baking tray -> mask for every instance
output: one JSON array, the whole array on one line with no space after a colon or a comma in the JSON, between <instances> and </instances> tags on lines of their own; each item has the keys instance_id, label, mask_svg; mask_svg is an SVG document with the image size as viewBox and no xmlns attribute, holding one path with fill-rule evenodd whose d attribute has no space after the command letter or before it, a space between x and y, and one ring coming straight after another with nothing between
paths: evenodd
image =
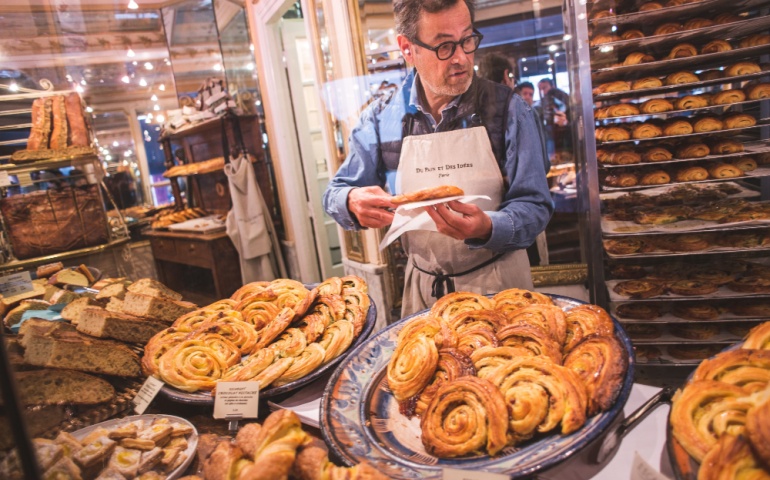
<instances>
[{"instance_id":1,"label":"baking tray","mask_svg":"<svg viewBox=\"0 0 770 480\"><path fill-rule=\"evenodd\" d=\"M734 180L738 180L750 178L759 178L770 175L770 166L764 165L755 170L744 174L744 176L731 179ZM601 184L601 192L626 192L650 187L650 185L636 185L632 187L609 187ZM726 179L709 179L700 181L680 182L673 181L664 185L681 185L688 184L693 185L720 182L724 182ZM646 167L654 164L644 163L646 164L634 164L630 166L632 168L642 166Z\"/></svg>"},{"instance_id":2,"label":"baking tray","mask_svg":"<svg viewBox=\"0 0 770 480\"><path fill-rule=\"evenodd\" d=\"M684 117L682 114L697 113L720 110L726 114L729 107L751 105L758 104L763 101L770 101L770 98L765 99L749 100L727 104L709 106L694 109L678 110L656 113L642 113L634 115L611 117L600 119L595 119L595 122L603 126L609 126L620 122L614 122L617 120L627 120L631 119L652 117L659 118L666 118L670 116L675 116ZM669 100L675 100L679 97L668 97ZM641 106L641 104L634 104L637 106ZM740 112L730 112L733 113L742 113Z\"/></svg>"},{"instance_id":3,"label":"baking tray","mask_svg":"<svg viewBox=\"0 0 770 480\"><path fill-rule=\"evenodd\" d=\"M713 300L724 299L747 298L752 298L752 299L770 296L770 292L758 293L735 292L724 286L720 286L717 291L704 295L695 295L687 296L674 294L669 292L665 292L661 295L643 299L639 299L639 301L662 300ZM617 284L627 280L606 280L606 284L609 295L610 302L629 302L636 300L616 293L613 289Z\"/></svg>"},{"instance_id":4,"label":"baking tray","mask_svg":"<svg viewBox=\"0 0 770 480\"><path fill-rule=\"evenodd\" d=\"M624 317L618 315L617 308L623 304L632 302L612 302L609 304L612 315L619 320L620 324L658 324L663 325L673 323L699 323L709 322L730 323L753 322L766 321L769 317L745 316L739 316L725 309L718 317L708 320L699 320L685 319L677 316L672 313L672 302L660 301L653 300L649 301L661 309L661 315L652 319L632 319ZM716 301L705 303L718 305L723 302ZM699 304L705 302L695 302ZM632 303L638 303L637 300Z\"/></svg>"},{"instance_id":5,"label":"baking tray","mask_svg":"<svg viewBox=\"0 0 770 480\"><path fill-rule=\"evenodd\" d=\"M676 258L697 255L713 255L729 253L764 252L770 252L770 246L762 246L750 248L737 248L717 246L715 245L702 250L685 252L658 251L625 255L611 254L605 250L606 255L612 259L656 258Z\"/></svg>"},{"instance_id":6,"label":"baking tray","mask_svg":"<svg viewBox=\"0 0 770 480\"><path fill-rule=\"evenodd\" d=\"M677 336L673 333L664 325L659 325L660 336L653 338L635 338L632 333L628 333L631 340L634 345L659 345L682 344L730 344L742 341L743 336L731 332L719 324L720 331L713 336L707 339L693 339ZM761 323L761 320L756 321ZM739 322L731 322L734 323L741 323Z\"/></svg>"},{"instance_id":7,"label":"baking tray","mask_svg":"<svg viewBox=\"0 0 770 480\"><path fill-rule=\"evenodd\" d=\"M699 132L685 135L663 136L641 139L632 139L619 141L605 142L597 140L597 146L604 146L622 145L641 142L669 140L688 139L699 137L720 136L731 136L736 133L741 133L764 127L770 126L770 118L757 119L757 124L749 127L745 127L729 129L725 129L707 132Z\"/></svg>"},{"instance_id":8,"label":"baking tray","mask_svg":"<svg viewBox=\"0 0 770 480\"><path fill-rule=\"evenodd\" d=\"M747 81L770 76L770 71L763 71L751 74L713 79L689 83L673 85L666 85L659 87L598 94L593 96L594 102L602 102L615 99L628 97L641 98L674 92L694 90L709 86ZM665 76L661 79L665 81Z\"/></svg>"},{"instance_id":9,"label":"baking tray","mask_svg":"<svg viewBox=\"0 0 770 480\"><path fill-rule=\"evenodd\" d=\"M595 30L603 26L607 27L624 25L628 24L651 23L666 22L679 18L693 18L697 16L702 16L707 12L721 13L724 9L724 2L720 0L705 0L697 2L675 6L644 12L632 12L605 18L589 20L589 24L593 26ZM730 3L730 10L735 11L757 7L768 4L768 0L737 0Z\"/></svg>"},{"instance_id":10,"label":"baking tray","mask_svg":"<svg viewBox=\"0 0 770 480\"><path fill-rule=\"evenodd\" d=\"M602 83L617 79L630 80L647 76L658 76L662 74L683 70L703 70L707 67L719 67L725 64L733 64L748 58L755 59L764 54L770 52L770 44L734 49L730 51L696 55L691 57L657 60L652 62L626 66L622 65L596 69L592 74L592 84Z\"/></svg>"},{"instance_id":11,"label":"baking tray","mask_svg":"<svg viewBox=\"0 0 770 480\"><path fill-rule=\"evenodd\" d=\"M621 165L615 165L599 163L599 169L611 169L644 166L663 165L681 163L687 163L701 161L711 161L729 158L736 158L770 152L770 141L760 141L756 142L744 143L744 151L739 153L710 155L698 158L689 158L683 159L675 158L671 160L655 162L646 162L642 161L638 163ZM631 187L605 187L609 190L620 190ZM765 166L760 167L765 169Z\"/></svg>"},{"instance_id":12,"label":"baking tray","mask_svg":"<svg viewBox=\"0 0 770 480\"><path fill-rule=\"evenodd\" d=\"M690 366L695 367L701 363L704 359L714 355L726 347L724 344L701 344L704 346L713 346L712 350L704 354L703 358L689 359L683 359L672 356L668 351L667 345L641 345L636 348L636 357L638 366ZM654 349L658 350L658 357L653 359L641 354L641 350L639 347L643 347L645 350Z\"/></svg>"},{"instance_id":13,"label":"baking tray","mask_svg":"<svg viewBox=\"0 0 770 480\"><path fill-rule=\"evenodd\" d=\"M726 198L753 198L761 195L750 186L748 188L743 182L739 183L735 181L727 180L722 179L723 183L739 190L739 192L733 194L729 194ZM662 185L664 186L651 187L647 186L645 190L637 193L645 196L654 197L672 192L680 188L676 185ZM624 192L614 192L610 193L601 193L599 199L603 201L617 199L627 194ZM696 185L691 187L700 190L707 190L713 188L707 185ZM649 163L645 163L641 165L652 165ZM656 162L660 164L665 162Z\"/></svg>"},{"instance_id":14,"label":"baking tray","mask_svg":"<svg viewBox=\"0 0 770 480\"><path fill-rule=\"evenodd\" d=\"M591 48L591 58L592 64L606 61L615 61L634 51L662 51L664 46L670 51L670 47L682 42L697 44L715 39L729 40L747 36L770 26L770 16L759 16L755 17L740 21L721 25L716 25L661 35L652 35L641 38L604 43Z\"/></svg>"}]
</instances>

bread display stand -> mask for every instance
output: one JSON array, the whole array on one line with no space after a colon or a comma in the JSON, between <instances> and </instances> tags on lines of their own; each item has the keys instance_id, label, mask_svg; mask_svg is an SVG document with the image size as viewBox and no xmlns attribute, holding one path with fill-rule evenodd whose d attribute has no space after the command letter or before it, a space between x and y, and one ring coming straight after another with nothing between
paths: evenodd
<instances>
[{"instance_id":1,"label":"bread display stand","mask_svg":"<svg viewBox=\"0 0 770 480\"><path fill-rule=\"evenodd\" d=\"M724 204L738 202L761 211L768 199L764 179L770 175L765 159L770 153L767 124L770 119L770 102L767 95L755 93L770 83L770 71L764 62L770 50L770 17L762 13L770 3L766 0L717 0L657 2L640 11L641 2L617 2L598 0L585 5L571 4L565 14L565 31L574 38L567 55L573 97L581 106L573 122L585 140L583 150L578 152L579 190L584 215L581 229L590 237L586 241L592 301L611 310L628 329L637 351L638 366L679 365L690 368L725 344L740 338L740 326L752 326L768 316L733 314L728 307L745 299L761 302L769 295L758 287L755 292L730 290L725 284L704 295L679 295L668 292L670 284L712 269L743 265L738 259L762 264L770 251L763 241L721 245L728 235L764 236L768 224L761 214L701 221L687 216L687 208L700 212L720 208L717 200L705 199L690 204L678 214L662 205L660 223L641 206L629 201L619 216L610 212L606 204L624 195L665 196L678 186L707 187L732 183L744 192L720 201ZM664 285L662 292L647 298L632 298L614 291L619 283L633 279L651 280L657 276ZM713 307L710 319L698 320L675 316L674 306ZM720 325L678 336L674 325L705 323ZM716 168L721 165L736 165L746 157L760 160L728 179L735 171ZM656 161L645 153L662 147L671 153L667 159ZM741 144L738 151L713 150L720 140ZM686 236L699 247L677 249L671 245ZM708 146L708 152L690 153L684 148L695 143ZM731 115L750 114L746 123L735 123ZM607 252L621 241L632 247ZM716 40L720 49L703 48ZM624 310L648 313L620 315ZM670 223L668 212L681 219ZM679 272L665 265L683 265ZM757 273L737 272L737 278ZM698 102L681 98L692 95ZM710 123L696 123L708 118ZM674 202L665 205L686 205Z\"/></svg>"}]
</instances>

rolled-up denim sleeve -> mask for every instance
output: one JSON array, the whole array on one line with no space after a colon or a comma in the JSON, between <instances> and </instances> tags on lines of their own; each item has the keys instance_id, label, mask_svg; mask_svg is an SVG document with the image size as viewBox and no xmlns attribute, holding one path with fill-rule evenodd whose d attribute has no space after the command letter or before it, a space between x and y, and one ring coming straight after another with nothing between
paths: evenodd
<instances>
[{"instance_id":1,"label":"rolled-up denim sleeve","mask_svg":"<svg viewBox=\"0 0 770 480\"><path fill-rule=\"evenodd\" d=\"M506 162L503 173L508 181L508 187L498 211L487 212L492 221L492 234L488 241L466 240L470 248L485 248L493 251L500 252L526 248L534 242L537 235L544 230L553 212L554 207L547 182L544 168L545 160L539 132L531 109L519 96L514 95L509 104L506 134Z\"/></svg>"},{"instance_id":2,"label":"rolled-up denim sleeve","mask_svg":"<svg viewBox=\"0 0 770 480\"><path fill-rule=\"evenodd\" d=\"M323 206L325 211L340 225L347 230L358 230L363 228L349 210L347 204L348 195L353 188L376 185L383 186L385 180L380 173L377 136L375 130L374 104L362 113L359 123L352 132L349 141L349 154L327 187L323 195Z\"/></svg>"}]
</instances>

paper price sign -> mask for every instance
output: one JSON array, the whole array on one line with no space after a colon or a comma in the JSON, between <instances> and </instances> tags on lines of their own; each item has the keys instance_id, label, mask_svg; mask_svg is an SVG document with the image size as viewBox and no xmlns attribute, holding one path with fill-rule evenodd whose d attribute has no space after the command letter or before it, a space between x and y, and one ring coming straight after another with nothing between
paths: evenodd
<instances>
[{"instance_id":1,"label":"paper price sign","mask_svg":"<svg viewBox=\"0 0 770 480\"><path fill-rule=\"evenodd\" d=\"M214 419L233 418L256 418L258 414L259 388L259 382L217 382L214 409Z\"/></svg>"},{"instance_id":2,"label":"paper price sign","mask_svg":"<svg viewBox=\"0 0 770 480\"><path fill-rule=\"evenodd\" d=\"M34 290L31 279L31 274L27 271L8 275L0 276L0 292L3 296L8 297L26 293Z\"/></svg>"},{"instance_id":3,"label":"paper price sign","mask_svg":"<svg viewBox=\"0 0 770 480\"><path fill-rule=\"evenodd\" d=\"M444 468L442 472L443 476L442 475L443 480L511 480L508 475L477 471L465 470L449 468Z\"/></svg>"},{"instance_id":4,"label":"paper price sign","mask_svg":"<svg viewBox=\"0 0 770 480\"><path fill-rule=\"evenodd\" d=\"M0 187L4 187L9 186L11 185L11 181L9 177L9 175L7 171L0 171Z\"/></svg>"},{"instance_id":5,"label":"paper price sign","mask_svg":"<svg viewBox=\"0 0 770 480\"><path fill-rule=\"evenodd\" d=\"M165 383L156 377L150 376L144 383L137 394L133 401L135 405L134 411L139 415L143 414Z\"/></svg>"}]
</instances>

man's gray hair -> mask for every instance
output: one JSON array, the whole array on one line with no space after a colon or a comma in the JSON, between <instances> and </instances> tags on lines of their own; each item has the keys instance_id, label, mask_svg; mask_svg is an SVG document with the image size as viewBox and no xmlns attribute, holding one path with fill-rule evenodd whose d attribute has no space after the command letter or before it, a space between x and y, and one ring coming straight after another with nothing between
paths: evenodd
<instances>
[{"instance_id":1,"label":"man's gray hair","mask_svg":"<svg viewBox=\"0 0 770 480\"><path fill-rule=\"evenodd\" d=\"M472 23L474 19L475 9L475 0L399 0L395 0L393 5L396 25L396 31L400 34L411 40L417 39L417 25L421 12L436 13L451 8L459 2L464 1L469 10Z\"/></svg>"}]
</instances>

